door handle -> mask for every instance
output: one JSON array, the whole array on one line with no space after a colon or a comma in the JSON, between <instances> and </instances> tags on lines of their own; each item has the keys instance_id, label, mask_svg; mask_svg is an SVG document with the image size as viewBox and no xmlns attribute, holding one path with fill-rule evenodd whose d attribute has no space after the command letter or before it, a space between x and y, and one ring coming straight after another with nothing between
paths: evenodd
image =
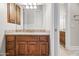
<instances>
[{"instance_id":1,"label":"door handle","mask_svg":"<svg viewBox=\"0 0 79 59\"><path fill-rule=\"evenodd\" d=\"M57 28L55 28L54 31L57 32Z\"/></svg>"}]
</instances>

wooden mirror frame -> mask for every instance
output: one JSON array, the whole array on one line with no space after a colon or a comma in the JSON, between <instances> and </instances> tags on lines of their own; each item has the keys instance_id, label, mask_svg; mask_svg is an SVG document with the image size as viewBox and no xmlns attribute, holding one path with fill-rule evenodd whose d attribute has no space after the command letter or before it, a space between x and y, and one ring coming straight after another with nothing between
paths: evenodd
<instances>
[{"instance_id":1,"label":"wooden mirror frame","mask_svg":"<svg viewBox=\"0 0 79 59\"><path fill-rule=\"evenodd\" d=\"M7 6L7 13L8 23L19 24L20 26L21 21L20 23L21 19L20 16L21 18L21 12L20 14L21 10L20 6L16 5L18 4L12 3L8 3Z\"/></svg>"}]
</instances>

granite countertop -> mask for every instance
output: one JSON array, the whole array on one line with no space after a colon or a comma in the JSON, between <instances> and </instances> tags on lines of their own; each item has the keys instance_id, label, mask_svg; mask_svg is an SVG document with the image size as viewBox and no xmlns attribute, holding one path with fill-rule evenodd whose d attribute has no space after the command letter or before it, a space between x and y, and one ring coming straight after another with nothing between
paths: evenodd
<instances>
[{"instance_id":1,"label":"granite countertop","mask_svg":"<svg viewBox=\"0 0 79 59\"><path fill-rule=\"evenodd\" d=\"M19 34L24 35L49 35L51 33L47 30L36 30L32 29L29 29L25 30L9 30L5 32L5 33L9 35L9 34L12 35L10 34L21 35Z\"/></svg>"}]
</instances>

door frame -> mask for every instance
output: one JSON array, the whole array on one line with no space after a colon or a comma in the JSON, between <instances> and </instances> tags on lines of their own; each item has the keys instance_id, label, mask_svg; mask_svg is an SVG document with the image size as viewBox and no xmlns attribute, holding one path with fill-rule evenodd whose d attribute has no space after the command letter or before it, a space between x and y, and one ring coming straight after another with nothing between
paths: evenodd
<instances>
[{"instance_id":1,"label":"door frame","mask_svg":"<svg viewBox=\"0 0 79 59\"><path fill-rule=\"evenodd\" d=\"M51 9L51 13L52 11L51 16L51 22L50 35L50 55L53 56L58 56L60 51L59 50L59 4L57 3L52 3L51 6L52 4Z\"/></svg>"},{"instance_id":2,"label":"door frame","mask_svg":"<svg viewBox=\"0 0 79 59\"><path fill-rule=\"evenodd\" d=\"M49 53L50 56L54 56L54 3L51 3L50 7L51 5L51 10L50 8L51 12L51 16L50 14L51 18L51 22L50 25L51 23L50 30L50 42L49 40L50 44Z\"/></svg>"},{"instance_id":3,"label":"door frame","mask_svg":"<svg viewBox=\"0 0 79 59\"><path fill-rule=\"evenodd\" d=\"M60 46L59 33L59 29L60 19L59 21L60 17L60 14L59 3L54 3L54 55L57 56L59 55L60 51Z\"/></svg>"}]
</instances>

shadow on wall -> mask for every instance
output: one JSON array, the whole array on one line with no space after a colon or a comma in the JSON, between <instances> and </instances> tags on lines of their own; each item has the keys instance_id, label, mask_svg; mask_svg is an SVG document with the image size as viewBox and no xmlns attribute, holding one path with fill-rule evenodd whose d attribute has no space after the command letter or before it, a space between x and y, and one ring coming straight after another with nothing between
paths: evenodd
<instances>
[{"instance_id":1,"label":"shadow on wall","mask_svg":"<svg viewBox=\"0 0 79 59\"><path fill-rule=\"evenodd\" d=\"M2 43L0 49L0 56L5 56L5 37L3 37Z\"/></svg>"}]
</instances>

